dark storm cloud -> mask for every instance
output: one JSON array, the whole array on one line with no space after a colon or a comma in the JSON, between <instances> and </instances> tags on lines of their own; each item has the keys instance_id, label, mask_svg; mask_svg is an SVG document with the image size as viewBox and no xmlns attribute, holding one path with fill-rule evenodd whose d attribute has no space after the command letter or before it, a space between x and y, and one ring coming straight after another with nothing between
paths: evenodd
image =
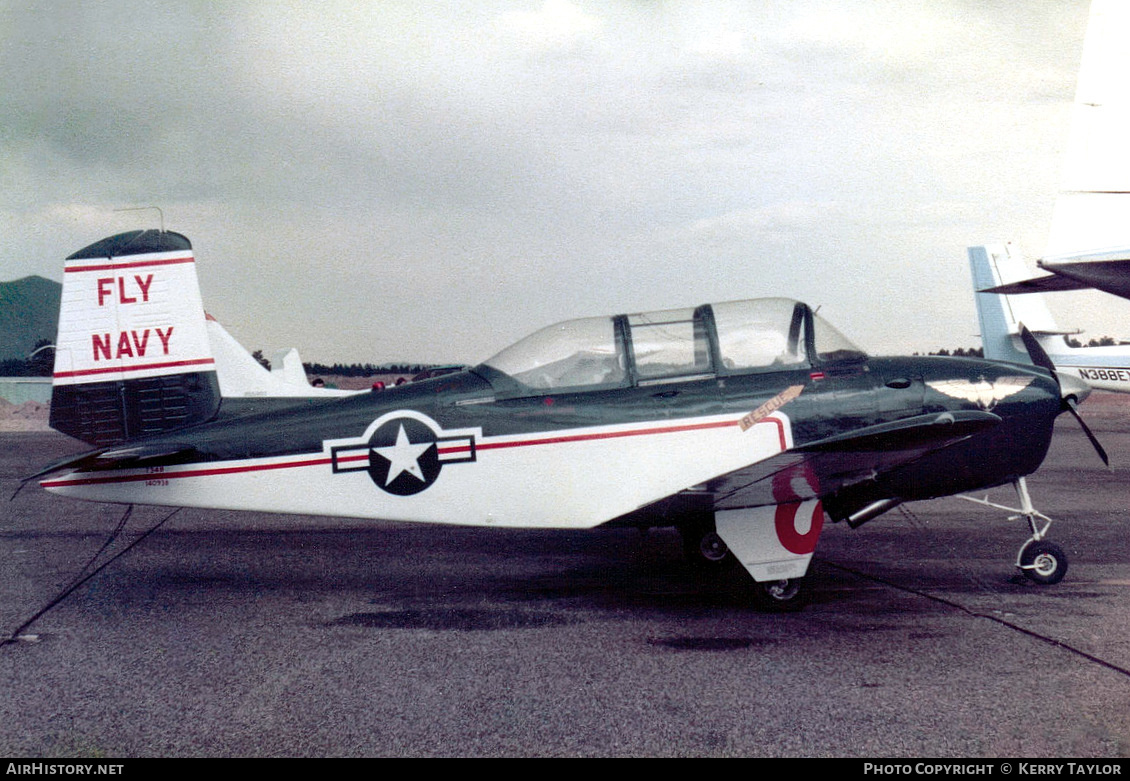
<instances>
[{"instance_id":1,"label":"dark storm cloud","mask_svg":"<svg viewBox=\"0 0 1130 781\"><path fill-rule=\"evenodd\" d=\"M869 317L881 289L898 317L913 317L912 287L954 317L921 324L930 345L972 327L962 254L966 243L1040 235L1058 176L1055 142L1064 131L1087 3L1044 2L1017 9L966 0L940 2L591 4L539 1L456 4L63 2L13 3L0 7L0 74L6 89L0 105L0 227L8 238L14 276L33 271L57 276L58 258L107 233L136 226L111 209L156 203L216 266L202 282L212 311L264 309L240 334L255 347L298 345L313 358L469 360L550 319L615 310L657 308L739 295L791 295L838 308L847 331L878 348L893 337ZM381 318L346 318L341 313L366 310L379 289ZM435 334L453 323L457 334L434 354ZM316 290L310 302L290 290Z\"/></svg>"}]
</instances>

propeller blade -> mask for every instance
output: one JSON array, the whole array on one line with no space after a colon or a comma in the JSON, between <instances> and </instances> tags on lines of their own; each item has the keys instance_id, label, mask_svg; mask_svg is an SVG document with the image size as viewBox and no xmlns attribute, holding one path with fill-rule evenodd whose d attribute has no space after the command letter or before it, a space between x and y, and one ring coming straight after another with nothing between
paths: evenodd
<instances>
[{"instance_id":1,"label":"propeller blade","mask_svg":"<svg viewBox=\"0 0 1130 781\"><path fill-rule=\"evenodd\" d=\"M1021 322L1020 327L1020 335L1031 359L1035 365L1047 370L1060 388L1062 400L1062 409L1070 412L1078 423L1108 470L1112 471L1107 453L1078 412L1074 395L1066 395L1062 383L1051 359L1034 335Z\"/></svg>"},{"instance_id":2,"label":"propeller blade","mask_svg":"<svg viewBox=\"0 0 1130 781\"><path fill-rule=\"evenodd\" d=\"M1045 369L1051 373L1052 377L1059 381L1054 364L1035 336L1021 323L1020 326L1020 335L1030 357L1035 365Z\"/></svg>"},{"instance_id":3,"label":"propeller blade","mask_svg":"<svg viewBox=\"0 0 1130 781\"><path fill-rule=\"evenodd\" d=\"M1113 471L1110 466L1108 455L1104 449L1078 412L1075 404L1073 400L1069 398L1064 400L1064 407L1074 416L1102 460L1109 470Z\"/></svg>"}]
</instances>

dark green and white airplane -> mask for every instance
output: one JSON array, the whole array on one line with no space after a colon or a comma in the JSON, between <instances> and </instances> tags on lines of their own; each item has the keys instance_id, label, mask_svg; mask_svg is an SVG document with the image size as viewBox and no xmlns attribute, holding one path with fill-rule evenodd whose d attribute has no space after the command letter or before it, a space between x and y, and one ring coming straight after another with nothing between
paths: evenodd
<instances>
[{"instance_id":1,"label":"dark green and white airplane","mask_svg":"<svg viewBox=\"0 0 1130 781\"><path fill-rule=\"evenodd\" d=\"M36 474L44 488L61 495L94 501L216 508L499 527L588 528L606 524L679 527L691 555L708 563L736 556L770 604L785 608L800 604L804 577L826 518L857 526L903 503L1015 483L1032 533L1017 556L1017 565L1036 582L1057 582L1068 564L1062 550L1045 539L1046 519L1031 507L1023 479L1042 464L1057 416L1088 393L1085 385L1038 366L948 357L868 357L803 303L779 298L724 302L674 310L572 320L542 329L473 368L384 390L343 395L294 381L248 380L259 367L247 357L232 358L232 340L204 315L190 242L178 233L140 230L101 240L66 259L50 425L96 449ZM1040 347L1031 339L1034 363L1041 363Z\"/></svg>"}]
</instances>

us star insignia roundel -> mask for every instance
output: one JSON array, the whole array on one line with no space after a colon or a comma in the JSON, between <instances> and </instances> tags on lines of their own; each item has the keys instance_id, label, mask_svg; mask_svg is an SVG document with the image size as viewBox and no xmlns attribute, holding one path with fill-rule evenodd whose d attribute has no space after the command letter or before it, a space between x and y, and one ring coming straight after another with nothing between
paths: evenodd
<instances>
[{"instance_id":1,"label":"us star insignia roundel","mask_svg":"<svg viewBox=\"0 0 1130 781\"><path fill-rule=\"evenodd\" d=\"M424 491L435 483L446 464L472 462L475 458L475 434L447 432L431 419L417 413L405 411L384 416L371 425L364 436L355 440L328 442L334 473L367 471L374 484L383 491L400 496L410 496Z\"/></svg>"}]
</instances>

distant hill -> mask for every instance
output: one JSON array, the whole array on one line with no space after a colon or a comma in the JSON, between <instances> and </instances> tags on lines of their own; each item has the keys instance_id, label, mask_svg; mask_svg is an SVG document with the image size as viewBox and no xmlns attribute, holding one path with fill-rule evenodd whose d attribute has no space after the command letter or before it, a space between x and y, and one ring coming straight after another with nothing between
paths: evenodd
<instances>
[{"instance_id":1,"label":"distant hill","mask_svg":"<svg viewBox=\"0 0 1130 781\"><path fill-rule=\"evenodd\" d=\"M42 338L55 342L62 284L39 276L29 276L13 281L0 283L0 360L24 360Z\"/></svg>"}]
</instances>

